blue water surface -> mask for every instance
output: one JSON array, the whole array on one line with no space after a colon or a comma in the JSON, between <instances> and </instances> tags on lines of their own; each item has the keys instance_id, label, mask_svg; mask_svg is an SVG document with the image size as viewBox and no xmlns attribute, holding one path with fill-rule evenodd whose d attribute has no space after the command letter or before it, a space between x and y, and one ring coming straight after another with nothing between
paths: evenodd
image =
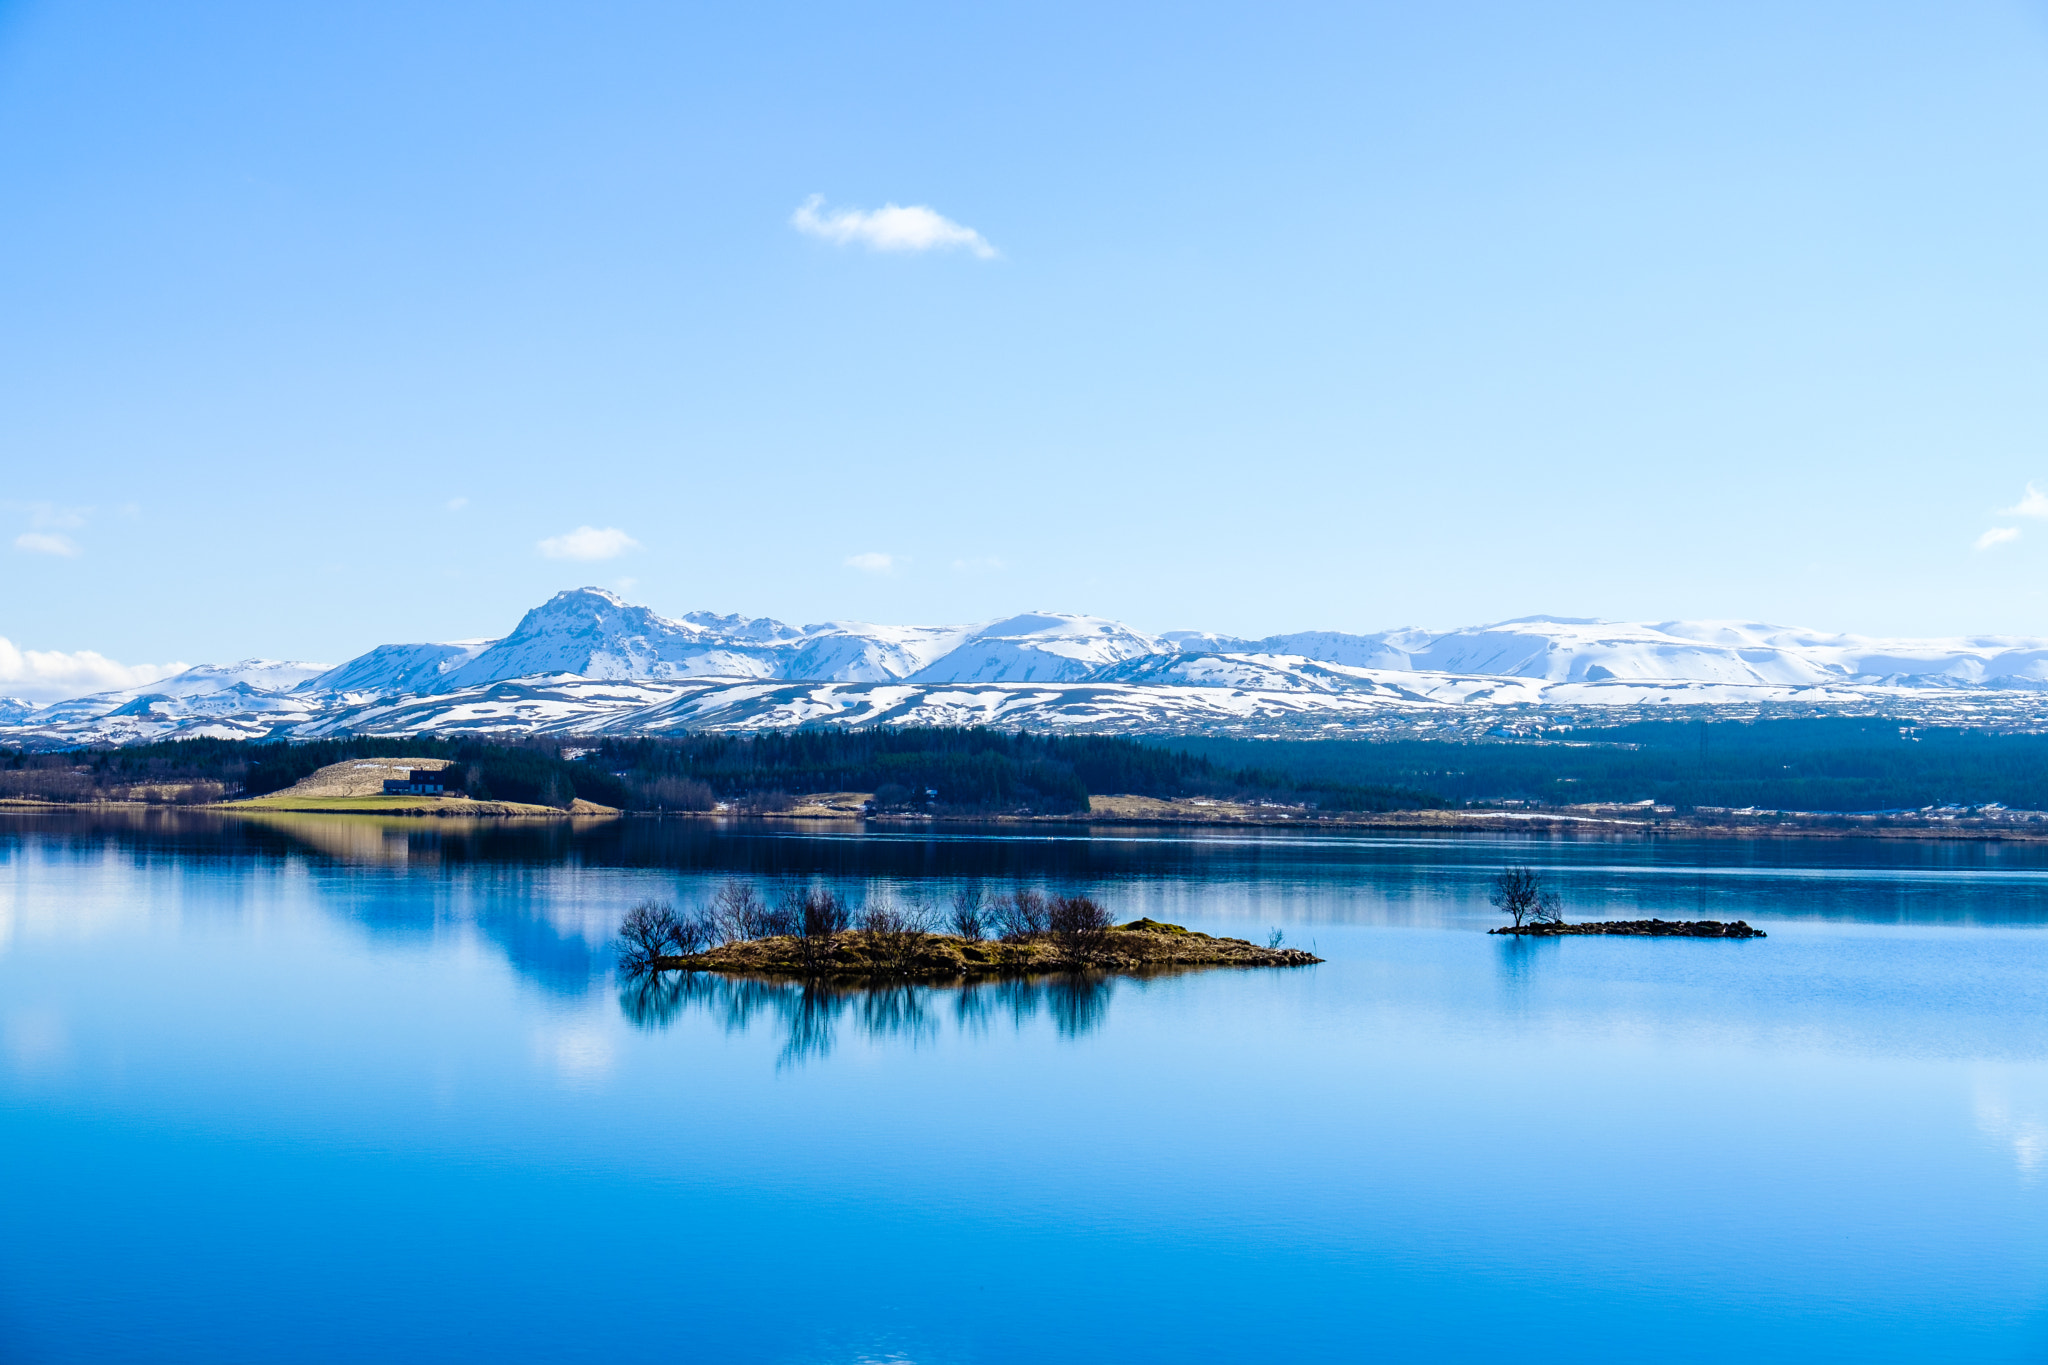
<instances>
[{"instance_id":1,"label":"blue water surface","mask_svg":"<svg viewBox=\"0 0 2048 1365\"><path fill-rule=\"evenodd\" d=\"M556 1361L2039 1361L2048 1353L2048 855L2027 844L1462 839L984 831L885 834L649 820L540 832L329 817L243 821L169 814L5 818L0 847L0 1361ZM1118 910L1264 940L1271 928L1328 959L1316 968L850 993L676 976L651 986L617 980L605 942L624 907L649 894L687 904L726 877L830 881L852 895L943 896L969 878L1090 890ZM1484 880L1510 857L1544 867L1576 915L1739 915L1770 932L1756 942L1488 937Z\"/></svg>"}]
</instances>

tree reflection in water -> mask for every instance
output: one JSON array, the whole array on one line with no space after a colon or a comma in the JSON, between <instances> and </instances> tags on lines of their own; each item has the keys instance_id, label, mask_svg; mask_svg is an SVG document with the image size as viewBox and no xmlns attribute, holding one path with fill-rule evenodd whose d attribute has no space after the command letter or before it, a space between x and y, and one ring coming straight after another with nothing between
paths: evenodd
<instances>
[{"instance_id":1,"label":"tree reflection in water","mask_svg":"<svg viewBox=\"0 0 2048 1365\"><path fill-rule=\"evenodd\" d=\"M654 1032L670 1026L688 1010L700 1009L729 1032L746 1032L758 1019L772 1020L785 1036L779 1064L786 1065L829 1056L842 1021L850 1021L862 1037L919 1045L939 1039L946 1014L960 1032L982 1034L1002 1020L1019 1030L1044 1011L1062 1037L1080 1038L1102 1026L1116 978L1106 973L1070 973L1038 978L1009 977L939 986L895 982L858 987L821 982L732 977L711 973L671 971L622 977L619 1004L628 1021Z\"/></svg>"}]
</instances>

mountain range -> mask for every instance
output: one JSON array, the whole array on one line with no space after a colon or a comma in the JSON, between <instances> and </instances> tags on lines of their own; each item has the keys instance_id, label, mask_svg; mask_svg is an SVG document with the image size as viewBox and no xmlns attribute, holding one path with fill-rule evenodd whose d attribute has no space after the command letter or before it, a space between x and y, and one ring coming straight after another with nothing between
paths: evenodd
<instances>
[{"instance_id":1,"label":"mountain range","mask_svg":"<svg viewBox=\"0 0 2048 1365\"><path fill-rule=\"evenodd\" d=\"M2048 707L2048 639L1994 636L1931 640L1875 639L1740 622L1618 623L1533 616L1455 631L1309 632L1252 639L1181 630L1153 636L1105 618L1045 612L950 628L845 622L793 626L771 619L698 612L669 618L596 587L559 592L498 639L382 645L337 666L257 660L196 667L154 684L39 706L0 698L0 742L38 745L129 742L184 735L313 737L326 734L522 730L622 733L825 724L960 724L1127 732L1349 734L1441 725L1463 728L1504 706L1722 705L1907 706L2031 713Z\"/></svg>"}]
</instances>

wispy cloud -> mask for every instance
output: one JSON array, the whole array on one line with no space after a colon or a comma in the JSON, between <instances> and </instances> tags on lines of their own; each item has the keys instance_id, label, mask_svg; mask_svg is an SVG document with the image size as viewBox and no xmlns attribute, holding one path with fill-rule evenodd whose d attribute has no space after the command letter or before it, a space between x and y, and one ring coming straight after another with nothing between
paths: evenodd
<instances>
[{"instance_id":1,"label":"wispy cloud","mask_svg":"<svg viewBox=\"0 0 2048 1365\"><path fill-rule=\"evenodd\" d=\"M468 505L469 499L465 497L456 497L446 501L446 509L452 512L462 511Z\"/></svg>"},{"instance_id":2,"label":"wispy cloud","mask_svg":"<svg viewBox=\"0 0 2048 1365\"><path fill-rule=\"evenodd\" d=\"M31 513L31 525L37 529L78 529L85 526L89 515L95 510L91 507L65 507L49 502L37 502L26 504Z\"/></svg>"},{"instance_id":3,"label":"wispy cloud","mask_svg":"<svg viewBox=\"0 0 2048 1365\"><path fill-rule=\"evenodd\" d=\"M2023 517L2048 519L2048 496L2029 481L2022 497L2016 505L1998 510L1994 515L2000 517ZM1994 526L1983 532L1975 543L1975 549L1982 551L2019 539L2022 533L2018 528Z\"/></svg>"},{"instance_id":4,"label":"wispy cloud","mask_svg":"<svg viewBox=\"0 0 2048 1365\"><path fill-rule=\"evenodd\" d=\"M30 701L46 702L103 691L141 686L186 669L184 663L124 665L90 650L73 652L25 650L0 637L0 693L18 695Z\"/></svg>"},{"instance_id":5,"label":"wispy cloud","mask_svg":"<svg viewBox=\"0 0 2048 1365\"><path fill-rule=\"evenodd\" d=\"M983 573L998 572L1008 567L1003 560L993 556L983 556L971 558L953 560L951 566L954 571L964 573Z\"/></svg>"},{"instance_id":6,"label":"wispy cloud","mask_svg":"<svg viewBox=\"0 0 2048 1365\"><path fill-rule=\"evenodd\" d=\"M2009 508L2001 509L2000 515L2048 518L2048 496L2029 482L2026 486L2024 495L2017 505Z\"/></svg>"},{"instance_id":7,"label":"wispy cloud","mask_svg":"<svg viewBox=\"0 0 2048 1365\"><path fill-rule=\"evenodd\" d=\"M799 232L841 245L858 243L877 251L923 251L964 249L981 259L994 259L999 253L978 231L947 219L926 205L900 206L890 202L879 210L825 209L822 195L813 195L793 213L790 221Z\"/></svg>"},{"instance_id":8,"label":"wispy cloud","mask_svg":"<svg viewBox=\"0 0 2048 1365\"><path fill-rule=\"evenodd\" d=\"M63 532L84 527L90 514L95 510L91 507L67 507L46 501L22 502L0 502L0 506L29 513L30 530L16 536L13 542L15 549L22 552L76 558L81 552L79 545Z\"/></svg>"},{"instance_id":9,"label":"wispy cloud","mask_svg":"<svg viewBox=\"0 0 2048 1365\"><path fill-rule=\"evenodd\" d=\"M591 561L615 558L631 550L639 548L639 542L619 528L595 528L585 525L565 534L547 538L538 542L538 548L543 555L550 558Z\"/></svg>"},{"instance_id":10,"label":"wispy cloud","mask_svg":"<svg viewBox=\"0 0 2048 1365\"><path fill-rule=\"evenodd\" d=\"M26 532L17 536L13 542L16 549L24 552L69 557L77 557L81 550L69 537L53 532Z\"/></svg>"},{"instance_id":11,"label":"wispy cloud","mask_svg":"<svg viewBox=\"0 0 2048 1365\"><path fill-rule=\"evenodd\" d=\"M866 552L849 556L844 562L846 566L864 572L876 574L886 574L893 573L903 561L899 557L879 552Z\"/></svg>"}]
</instances>

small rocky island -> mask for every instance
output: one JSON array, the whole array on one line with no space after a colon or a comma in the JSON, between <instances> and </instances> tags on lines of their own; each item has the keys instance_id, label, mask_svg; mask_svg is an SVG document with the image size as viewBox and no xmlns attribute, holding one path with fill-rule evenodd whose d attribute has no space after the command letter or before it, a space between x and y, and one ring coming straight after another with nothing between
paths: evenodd
<instances>
[{"instance_id":1,"label":"small rocky island","mask_svg":"<svg viewBox=\"0 0 2048 1365\"><path fill-rule=\"evenodd\" d=\"M1765 933L1741 921L1715 921L1615 920L1568 923L1563 920L1563 903L1559 894L1545 885L1542 875L1529 865L1510 865L1495 876L1488 900L1511 918L1511 924L1489 930L1490 934L1521 936L1607 935L1746 939L1766 937Z\"/></svg>"},{"instance_id":2,"label":"small rocky island","mask_svg":"<svg viewBox=\"0 0 2048 1365\"><path fill-rule=\"evenodd\" d=\"M1267 945L1211 935L1147 918L1116 924L1092 899L1021 891L985 903L960 901L942 927L931 909L876 901L856 915L828 888L795 892L771 906L749 885L732 881L698 914L678 915L664 903L646 902L630 910L620 928L621 968L630 975L680 971L848 980L940 980L1084 970L1129 973L1214 967L1295 967L1322 961L1311 952L1281 947L1278 930Z\"/></svg>"},{"instance_id":3,"label":"small rocky island","mask_svg":"<svg viewBox=\"0 0 2048 1365\"><path fill-rule=\"evenodd\" d=\"M1576 922L1539 921L1518 925L1501 926L1487 931L1493 934L1531 936L1598 935L1659 936L1746 939L1767 937L1765 932L1748 925L1745 921L1673 921L1650 919Z\"/></svg>"}]
</instances>

